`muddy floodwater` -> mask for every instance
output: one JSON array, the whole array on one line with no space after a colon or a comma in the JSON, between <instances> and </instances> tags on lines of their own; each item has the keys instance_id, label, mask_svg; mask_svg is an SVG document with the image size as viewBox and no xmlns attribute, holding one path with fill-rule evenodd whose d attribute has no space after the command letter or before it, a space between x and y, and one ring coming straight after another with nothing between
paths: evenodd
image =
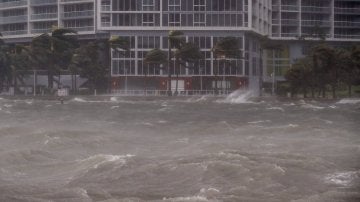
<instances>
[{"instance_id":1,"label":"muddy floodwater","mask_svg":"<svg viewBox=\"0 0 360 202\"><path fill-rule=\"evenodd\" d=\"M290 101L262 101L252 102L236 96L229 98L194 97L188 98L173 98L109 97L78 97L68 100L62 105L57 101L34 99L17 99L0 98L0 202L11 202L116 202L159 201L178 202L182 201L215 202L219 201L232 202L360 202L360 100L352 99L329 101L294 100Z\"/></svg>"}]
</instances>

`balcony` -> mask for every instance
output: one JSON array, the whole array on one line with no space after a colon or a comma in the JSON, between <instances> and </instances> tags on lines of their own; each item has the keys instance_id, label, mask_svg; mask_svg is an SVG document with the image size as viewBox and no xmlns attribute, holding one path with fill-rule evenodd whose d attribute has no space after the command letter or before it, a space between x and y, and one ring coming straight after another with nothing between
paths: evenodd
<instances>
[{"instance_id":1,"label":"balcony","mask_svg":"<svg viewBox=\"0 0 360 202\"><path fill-rule=\"evenodd\" d=\"M303 6L301 7L303 14L304 12L315 13L326 13L330 14L330 7L323 7L307 6Z\"/></svg>"},{"instance_id":2,"label":"balcony","mask_svg":"<svg viewBox=\"0 0 360 202\"><path fill-rule=\"evenodd\" d=\"M111 6L109 5L102 5L101 7L101 11L111 11Z\"/></svg>"},{"instance_id":3,"label":"balcony","mask_svg":"<svg viewBox=\"0 0 360 202\"><path fill-rule=\"evenodd\" d=\"M57 0L31 0L30 3L32 5L46 5L57 4Z\"/></svg>"},{"instance_id":4,"label":"balcony","mask_svg":"<svg viewBox=\"0 0 360 202\"><path fill-rule=\"evenodd\" d=\"M335 34L334 36L335 38L346 39L360 39L360 34L354 35L349 35L339 34Z\"/></svg>"},{"instance_id":5,"label":"balcony","mask_svg":"<svg viewBox=\"0 0 360 202\"><path fill-rule=\"evenodd\" d=\"M297 33L281 33L281 37L297 37L300 35Z\"/></svg>"},{"instance_id":6,"label":"balcony","mask_svg":"<svg viewBox=\"0 0 360 202\"><path fill-rule=\"evenodd\" d=\"M307 27L312 27L316 26L325 27L329 27L331 26L331 22L330 21L316 20L302 20L301 23L302 26Z\"/></svg>"},{"instance_id":7,"label":"balcony","mask_svg":"<svg viewBox=\"0 0 360 202\"><path fill-rule=\"evenodd\" d=\"M17 30L13 31L3 31L1 32L3 36L19 35L22 35L27 34L27 30Z\"/></svg>"},{"instance_id":8,"label":"balcony","mask_svg":"<svg viewBox=\"0 0 360 202\"><path fill-rule=\"evenodd\" d=\"M360 8L334 8L335 12L335 14L351 14L360 15Z\"/></svg>"},{"instance_id":9,"label":"balcony","mask_svg":"<svg viewBox=\"0 0 360 202\"><path fill-rule=\"evenodd\" d=\"M49 29L32 29L31 32L32 34L36 34L49 33L51 32L51 28L47 28Z\"/></svg>"},{"instance_id":10,"label":"balcony","mask_svg":"<svg viewBox=\"0 0 360 202\"><path fill-rule=\"evenodd\" d=\"M335 27L339 27L352 28L359 28L360 30L360 22L343 21L336 21L334 22L335 26Z\"/></svg>"},{"instance_id":11,"label":"balcony","mask_svg":"<svg viewBox=\"0 0 360 202\"><path fill-rule=\"evenodd\" d=\"M40 14L35 14L31 15L31 19L34 20L40 20L53 19L58 17L58 14L56 13L44 13Z\"/></svg>"},{"instance_id":12,"label":"balcony","mask_svg":"<svg viewBox=\"0 0 360 202\"><path fill-rule=\"evenodd\" d=\"M282 25L293 26L298 26L299 24L299 20L295 19L282 19L281 22Z\"/></svg>"},{"instance_id":13,"label":"balcony","mask_svg":"<svg viewBox=\"0 0 360 202\"><path fill-rule=\"evenodd\" d=\"M27 15L20 15L22 16L18 16L2 17L0 19L0 24L10 24L23 22L27 22L27 18L28 19Z\"/></svg>"},{"instance_id":14,"label":"balcony","mask_svg":"<svg viewBox=\"0 0 360 202\"><path fill-rule=\"evenodd\" d=\"M295 5L281 5L281 11L290 11L294 12L299 11L299 6Z\"/></svg>"},{"instance_id":15,"label":"balcony","mask_svg":"<svg viewBox=\"0 0 360 202\"><path fill-rule=\"evenodd\" d=\"M64 27L67 29L76 30L74 31L81 32L90 31L94 31L94 26L85 26L83 27Z\"/></svg>"},{"instance_id":16,"label":"balcony","mask_svg":"<svg viewBox=\"0 0 360 202\"><path fill-rule=\"evenodd\" d=\"M62 17L65 18L80 18L93 17L94 15L94 11L92 10L85 10L87 11L82 11L70 12L66 12L62 13Z\"/></svg>"},{"instance_id":17,"label":"balcony","mask_svg":"<svg viewBox=\"0 0 360 202\"><path fill-rule=\"evenodd\" d=\"M4 8L15 7L22 6L26 6L28 2L27 0L19 0L19 1L3 2L0 3L0 9Z\"/></svg>"}]
</instances>

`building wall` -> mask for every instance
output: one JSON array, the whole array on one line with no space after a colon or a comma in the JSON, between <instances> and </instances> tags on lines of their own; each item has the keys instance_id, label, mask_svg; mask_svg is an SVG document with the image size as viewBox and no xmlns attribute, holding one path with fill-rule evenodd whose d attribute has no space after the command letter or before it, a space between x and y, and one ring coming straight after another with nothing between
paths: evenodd
<instances>
[{"instance_id":1,"label":"building wall","mask_svg":"<svg viewBox=\"0 0 360 202\"><path fill-rule=\"evenodd\" d=\"M297 58L302 57L306 51L307 43L299 42L299 39L316 40L323 36L330 42L335 43L341 42L348 43L360 41L360 1L356 0L96 0L0 0L0 31L8 42L29 41L33 37L45 32L50 32L53 26L69 28L78 31L80 38L89 39L100 36L108 38L115 36L127 37L131 41L132 47L130 53L124 56L112 50L111 71L113 77L141 77L145 75L156 77L164 77L168 74L165 69L149 65L143 64L143 58L147 52L153 48L167 49L167 35L169 30L180 30L184 32L186 40L194 43L200 47L205 59L199 62L199 68L194 69L182 67L179 75L184 78L206 77L211 78L217 75L227 78L233 77L242 78L253 78L255 85L259 79L270 80L272 75L276 75L276 79L283 80L283 74ZM225 36L233 36L239 39L243 52L242 59L227 61L219 61L214 58L211 49L218 39ZM281 52L263 51L260 46L259 36L268 36L273 40L286 44L286 48ZM174 62L170 71L174 72Z\"/></svg>"}]
</instances>

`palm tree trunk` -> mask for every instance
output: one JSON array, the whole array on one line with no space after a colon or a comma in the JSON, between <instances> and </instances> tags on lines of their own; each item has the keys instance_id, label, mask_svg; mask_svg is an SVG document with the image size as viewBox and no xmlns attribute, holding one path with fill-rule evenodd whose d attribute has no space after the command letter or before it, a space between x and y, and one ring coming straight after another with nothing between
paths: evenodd
<instances>
[{"instance_id":1,"label":"palm tree trunk","mask_svg":"<svg viewBox=\"0 0 360 202\"><path fill-rule=\"evenodd\" d=\"M179 59L177 56L175 59L175 64L176 78L176 82L175 95L178 95L178 86L179 72Z\"/></svg>"},{"instance_id":2,"label":"palm tree trunk","mask_svg":"<svg viewBox=\"0 0 360 202\"><path fill-rule=\"evenodd\" d=\"M171 52L171 42L172 41L168 40L168 47L169 45L168 50L168 93L167 91L168 96L172 96L171 87L171 61L172 57Z\"/></svg>"},{"instance_id":3,"label":"palm tree trunk","mask_svg":"<svg viewBox=\"0 0 360 202\"><path fill-rule=\"evenodd\" d=\"M350 84L352 83L348 84L348 96L351 97L352 97L352 84Z\"/></svg>"}]
</instances>

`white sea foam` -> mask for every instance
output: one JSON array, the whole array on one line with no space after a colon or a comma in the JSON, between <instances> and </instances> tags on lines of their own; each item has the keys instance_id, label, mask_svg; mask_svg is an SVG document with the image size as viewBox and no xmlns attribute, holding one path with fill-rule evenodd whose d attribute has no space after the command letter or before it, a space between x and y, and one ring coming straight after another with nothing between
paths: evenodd
<instances>
[{"instance_id":1,"label":"white sea foam","mask_svg":"<svg viewBox=\"0 0 360 202\"><path fill-rule=\"evenodd\" d=\"M85 102L83 103L87 102L89 102L81 98L77 98L77 97L73 99L73 101L78 102Z\"/></svg>"},{"instance_id":2,"label":"white sea foam","mask_svg":"<svg viewBox=\"0 0 360 202\"><path fill-rule=\"evenodd\" d=\"M342 99L335 104L355 104L360 103L360 99L353 99L345 98L347 99Z\"/></svg>"},{"instance_id":3,"label":"white sea foam","mask_svg":"<svg viewBox=\"0 0 360 202\"><path fill-rule=\"evenodd\" d=\"M216 102L223 103L230 103L234 104L249 103L254 103L248 100L253 97L254 97L254 95L253 91L250 91L238 90L236 91L235 91L229 95L223 100L220 100Z\"/></svg>"},{"instance_id":4,"label":"white sea foam","mask_svg":"<svg viewBox=\"0 0 360 202\"><path fill-rule=\"evenodd\" d=\"M4 104L3 106L7 108L9 108L13 106L14 105L8 104Z\"/></svg>"},{"instance_id":5,"label":"white sea foam","mask_svg":"<svg viewBox=\"0 0 360 202\"><path fill-rule=\"evenodd\" d=\"M124 155L111 155L99 154L97 155L91 156L85 159L78 160L78 162L83 163L89 164L95 169L99 167L101 165L109 162L122 164L122 165L126 163L126 160L132 157L134 157L135 156L130 154Z\"/></svg>"},{"instance_id":6,"label":"white sea foam","mask_svg":"<svg viewBox=\"0 0 360 202\"><path fill-rule=\"evenodd\" d=\"M325 108L326 107L322 107L310 104L304 104L300 107L307 109L320 110Z\"/></svg>"},{"instance_id":7,"label":"white sea foam","mask_svg":"<svg viewBox=\"0 0 360 202\"><path fill-rule=\"evenodd\" d=\"M111 97L110 100L112 102L118 102L118 101L117 97Z\"/></svg>"},{"instance_id":8,"label":"white sea foam","mask_svg":"<svg viewBox=\"0 0 360 202\"><path fill-rule=\"evenodd\" d=\"M354 179L359 177L359 171L350 171L346 172L339 172L327 175L325 178L325 181L328 183L344 186L347 186L351 184Z\"/></svg>"},{"instance_id":9,"label":"white sea foam","mask_svg":"<svg viewBox=\"0 0 360 202\"><path fill-rule=\"evenodd\" d=\"M286 111L282 108L280 107L269 107L271 108L267 108L265 109L272 110L278 110L282 112Z\"/></svg>"},{"instance_id":10,"label":"white sea foam","mask_svg":"<svg viewBox=\"0 0 360 202\"><path fill-rule=\"evenodd\" d=\"M111 109L115 109L119 108L119 106L112 106Z\"/></svg>"},{"instance_id":11,"label":"white sea foam","mask_svg":"<svg viewBox=\"0 0 360 202\"><path fill-rule=\"evenodd\" d=\"M267 123L272 121L269 120L261 120L257 121L247 122L250 124L254 124L263 123Z\"/></svg>"}]
</instances>

